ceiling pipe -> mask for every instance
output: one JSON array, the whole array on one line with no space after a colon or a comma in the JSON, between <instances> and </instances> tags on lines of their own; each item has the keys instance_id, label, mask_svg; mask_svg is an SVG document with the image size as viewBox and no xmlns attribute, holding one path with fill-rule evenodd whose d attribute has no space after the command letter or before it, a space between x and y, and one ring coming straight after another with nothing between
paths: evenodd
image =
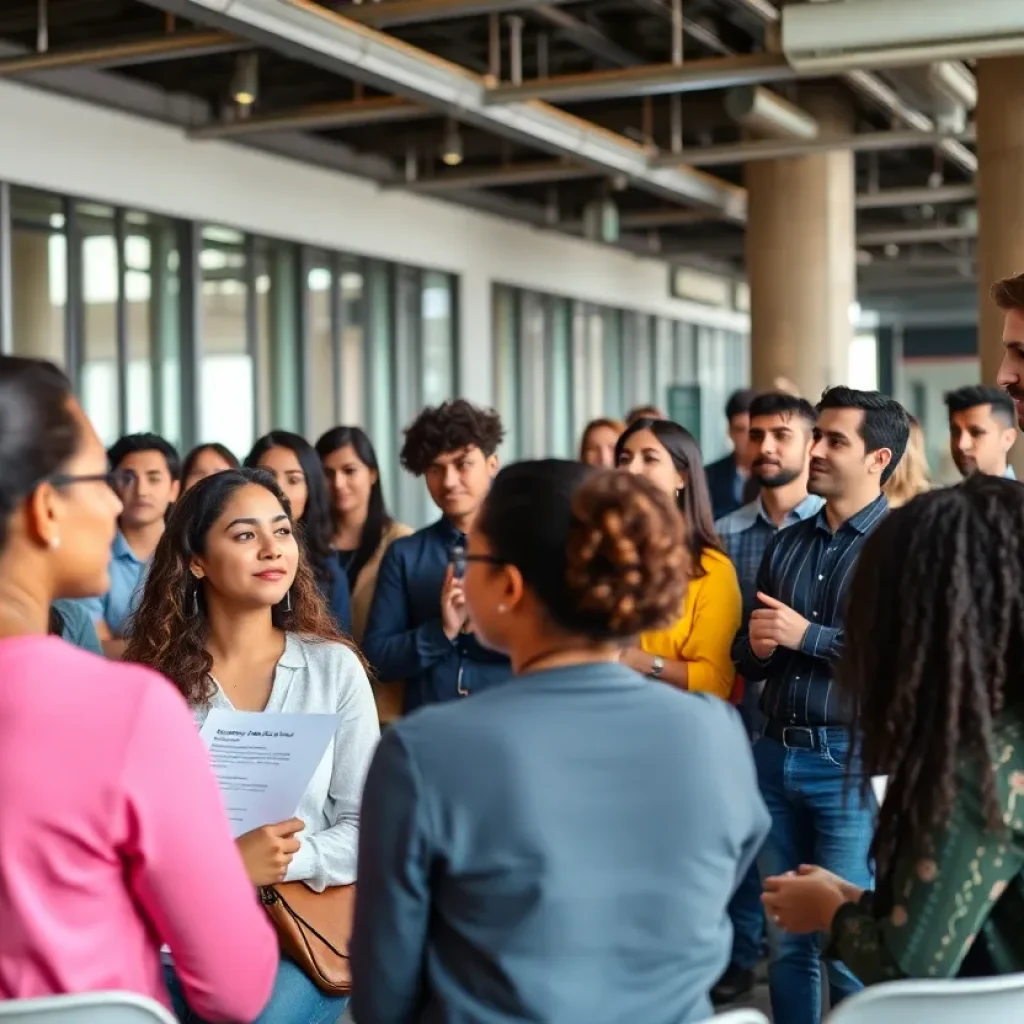
<instances>
[{"instance_id":1,"label":"ceiling pipe","mask_svg":"<svg viewBox=\"0 0 1024 1024\"><path fill-rule=\"evenodd\" d=\"M439 114L422 105L396 97L381 97L354 101L327 102L268 114L254 114L243 120L217 122L192 129L187 133L189 138L197 140L232 138L271 131L341 128L396 122L436 118Z\"/></svg>"},{"instance_id":2,"label":"ceiling pipe","mask_svg":"<svg viewBox=\"0 0 1024 1024\"><path fill-rule=\"evenodd\" d=\"M781 12L781 47L792 65L802 71L836 74L851 69L905 67L941 61L1024 54L1024 5L1008 0L974 0L970 3L953 3L948 0L842 0L838 2L787 4Z\"/></svg>"},{"instance_id":3,"label":"ceiling pipe","mask_svg":"<svg viewBox=\"0 0 1024 1024\"><path fill-rule=\"evenodd\" d=\"M977 238L977 226L969 224L964 225L954 224L952 225L937 225L915 228L904 228L873 230L858 232L857 239L858 246L878 246L944 242Z\"/></svg>"},{"instance_id":4,"label":"ceiling pipe","mask_svg":"<svg viewBox=\"0 0 1024 1024\"><path fill-rule=\"evenodd\" d=\"M756 138L780 140L809 140L818 137L820 129L818 123L810 114L762 86L745 86L732 89L726 95L724 101L725 110L735 122Z\"/></svg>"},{"instance_id":5,"label":"ceiling pipe","mask_svg":"<svg viewBox=\"0 0 1024 1024\"><path fill-rule=\"evenodd\" d=\"M638 188L675 202L718 209L725 219L742 222L746 213L746 192L738 186L692 169L650 167L647 148L605 128L542 103L487 105L485 78L391 36L354 22L310 0L233 0L225 12L223 0L150 0L163 9L239 33L289 56L439 109L447 115L548 152L599 168L610 176L622 176Z\"/></svg>"},{"instance_id":6,"label":"ceiling pipe","mask_svg":"<svg viewBox=\"0 0 1024 1024\"><path fill-rule=\"evenodd\" d=\"M35 72L80 68L105 69L146 64L237 51L251 47L251 44L222 32L184 32L137 39L95 46L86 46L0 59L0 78Z\"/></svg>"},{"instance_id":7,"label":"ceiling pipe","mask_svg":"<svg viewBox=\"0 0 1024 1024\"><path fill-rule=\"evenodd\" d=\"M933 132L894 131L886 132L856 133L847 135L825 135L808 141L784 141L744 142L728 145L694 148L679 154L666 154L653 159L652 166L678 166L707 167L739 164L756 161L788 159L835 151L874 152L908 148L934 146L949 137L945 134ZM973 131L964 133L964 137L973 139Z\"/></svg>"},{"instance_id":8,"label":"ceiling pipe","mask_svg":"<svg viewBox=\"0 0 1024 1024\"><path fill-rule=\"evenodd\" d=\"M856 198L857 209L878 209L922 205L935 206L976 200L977 190L973 184L918 188L890 189L859 193Z\"/></svg>"},{"instance_id":9,"label":"ceiling pipe","mask_svg":"<svg viewBox=\"0 0 1024 1024\"><path fill-rule=\"evenodd\" d=\"M890 87L872 72L864 70L853 70L842 75L843 81L863 98L877 106L906 127L921 131L931 131L935 129L934 121L908 104ZM940 144L939 149L950 162L972 175L977 172L977 156L956 140L948 140ZM770 0L734 0L745 9L754 14L767 25L776 25L781 17L779 10Z\"/></svg>"},{"instance_id":10,"label":"ceiling pipe","mask_svg":"<svg viewBox=\"0 0 1024 1024\"><path fill-rule=\"evenodd\" d=\"M681 66L670 63L557 76L529 81L519 86L501 86L488 90L485 100L490 106L539 99L551 102L591 102L610 98L698 92L744 85L789 81L798 77L781 55L759 53L685 61Z\"/></svg>"}]
</instances>

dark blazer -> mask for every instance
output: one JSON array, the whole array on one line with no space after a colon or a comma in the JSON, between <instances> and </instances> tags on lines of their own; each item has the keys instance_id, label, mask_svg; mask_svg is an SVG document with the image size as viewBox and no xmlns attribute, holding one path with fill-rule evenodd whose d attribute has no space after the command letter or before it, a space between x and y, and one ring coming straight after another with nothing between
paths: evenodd
<instances>
[{"instance_id":1,"label":"dark blazer","mask_svg":"<svg viewBox=\"0 0 1024 1024\"><path fill-rule=\"evenodd\" d=\"M713 510L713 516L716 521L740 507L742 503L742 495L737 496L737 473L734 456L732 453L706 466L705 472Z\"/></svg>"},{"instance_id":2,"label":"dark blazer","mask_svg":"<svg viewBox=\"0 0 1024 1024\"><path fill-rule=\"evenodd\" d=\"M440 596L453 547L466 545L466 538L444 518L434 524L393 542L382 559L362 645L363 652L380 680L405 680L403 712L408 713L422 705L453 700L463 695L480 691L507 680L512 672L507 658L483 647L472 634L460 634L453 643L444 633L441 622Z\"/></svg>"},{"instance_id":3,"label":"dark blazer","mask_svg":"<svg viewBox=\"0 0 1024 1024\"><path fill-rule=\"evenodd\" d=\"M361 813L357 908L351 949L354 1017L375 1024L634 1024L689 1024L712 1016L708 994L730 959L732 931L725 908L769 829L769 817L759 794L747 735L734 709L720 700L653 683L616 662L568 667L522 676L468 700L423 709L389 727L381 742L367 779Z\"/></svg>"}]
</instances>

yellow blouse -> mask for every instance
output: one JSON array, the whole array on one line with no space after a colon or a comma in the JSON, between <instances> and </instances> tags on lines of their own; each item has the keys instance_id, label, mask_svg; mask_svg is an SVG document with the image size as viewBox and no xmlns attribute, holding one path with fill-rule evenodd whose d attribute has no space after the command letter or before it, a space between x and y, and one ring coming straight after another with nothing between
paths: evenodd
<instances>
[{"instance_id":1,"label":"yellow blouse","mask_svg":"<svg viewBox=\"0 0 1024 1024\"><path fill-rule=\"evenodd\" d=\"M736 675L731 655L731 647L742 620L742 599L735 568L726 555L707 547L702 555L701 564L705 574L690 581L679 620L669 628L641 634L640 647L650 655L688 663L688 690L707 692L726 700L730 697Z\"/></svg>"}]
</instances>

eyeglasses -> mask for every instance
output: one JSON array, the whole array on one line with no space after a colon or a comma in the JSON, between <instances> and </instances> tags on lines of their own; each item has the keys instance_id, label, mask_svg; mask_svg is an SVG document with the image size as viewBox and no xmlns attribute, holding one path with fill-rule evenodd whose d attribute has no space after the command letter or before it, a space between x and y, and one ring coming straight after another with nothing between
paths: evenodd
<instances>
[{"instance_id":1,"label":"eyeglasses","mask_svg":"<svg viewBox=\"0 0 1024 1024\"><path fill-rule=\"evenodd\" d=\"M456 577L460 577L464 575L469 564L474 562L499 566L507 564L504 560L490 555L481 555L469 554L464 547L458 546L451 549L450 558Z\"/></svg>"},{"instance_id":2,"label":"eyeglasses","mask_svg":"<svg viewBox=\"0 0 1024 1024\"><path fill-rule=\"evenodd\" d=\"M133 484L137 478L135 473L131 470L117 470L103 474L80 475L68 474L55 474L47 480L55 488L61 488L80 483L104 483L116 493L119 493Z\"/></svg>"}]
</instances>

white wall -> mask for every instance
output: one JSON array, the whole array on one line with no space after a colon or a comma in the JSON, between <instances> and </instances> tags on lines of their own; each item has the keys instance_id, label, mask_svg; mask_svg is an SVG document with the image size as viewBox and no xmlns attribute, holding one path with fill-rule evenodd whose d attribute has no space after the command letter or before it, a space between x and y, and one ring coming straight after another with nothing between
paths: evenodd
<instances>
[{"instance_id":1,"label":"white wall","mask_svg":"<svg viewBox=\"0 0 1024 1024\"><path fill-rule=\"evenodd\" d=\"M742 331L749 329L746 316L669 298L666 264L406 193L382 190L371 183L223 142L190 142L180 130L0 80L0 179L181 217L224 224L259 233L452 272L460 276L461 359L464 394L477 401L493 401L491 283L496 282Z\"/></svg>"}]
</instances>

